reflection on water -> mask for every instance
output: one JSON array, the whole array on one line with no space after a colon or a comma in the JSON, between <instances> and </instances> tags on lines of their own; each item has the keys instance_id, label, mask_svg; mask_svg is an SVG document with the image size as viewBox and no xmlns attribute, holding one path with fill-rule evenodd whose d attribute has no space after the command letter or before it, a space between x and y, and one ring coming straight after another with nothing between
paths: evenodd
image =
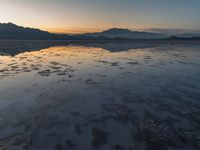
<instances>
[{"instance_id":1,"label":"reflection on water","mask_svg":"<svg viewBox=\"0 0 200 150\"><path fill-rule=\"evenodd\" d=\"M199 124L200 126L200 104L199 100L200 94L200 46L157 45L135 44L116 44L112 43L96 44L90 44L86 43L81 46L69 45L56 46L50 45L39 50L21 53L21 51L7 55L0 56L0 147L7 149L25 149L38 150L85 149L89 150L98 149L118 150L119 149L145 149L149 150L162 149L199 149L200 143L199 137L200 133Z\"/></svg>"},{"instance_id":2,"label":"reflection on water","mask_svg":"<svg viewBox=\"0 0 200 150\"><path fill-rule=\"evenodd\" d=\"M110 41L103 41L99 40L95 41L34 41L28 40L23 41L19 40L8 41L0 40L0 55L7 55L14 56L21 53L34 51L38 51L42 49L49 48L55 46L67 46L72 45L89 47L102 48L112 52L127 51L132 49L147 48L159 47L160 46L163 44L172 44L172 45L176 44L181 43L181 45L194 45L192 44L196 45L200 44L198 41L191 42L187 42L183 43L184 41L183 42L171 41L140 41L142 40L136 41Z\"/></svg>"}]
</instances>

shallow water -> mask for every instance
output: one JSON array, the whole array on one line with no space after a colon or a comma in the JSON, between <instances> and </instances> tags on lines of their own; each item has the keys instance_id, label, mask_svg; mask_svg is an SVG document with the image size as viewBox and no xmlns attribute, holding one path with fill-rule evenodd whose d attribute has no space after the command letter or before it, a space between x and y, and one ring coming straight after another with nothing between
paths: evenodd
<instances>
[{"instance_id":1,"label":"shallow water","mask_svg":"<svg viewBox=\"0 0 200 150\"><path fill-rule=\"evenodd\" d=\"M200 46L194 45L152 45L148 46L144 45L116 44L111 43L102 45L68 45L48 47L43 49L25 52L12 53L11 55L3 53L0 57L0 149L21 149L40 150L85 149L89 150L97 149L120 150L124 149L131 150L142 150L189 149L193 150L200 148L200 52Z\"/></svg>"}]
</instances>

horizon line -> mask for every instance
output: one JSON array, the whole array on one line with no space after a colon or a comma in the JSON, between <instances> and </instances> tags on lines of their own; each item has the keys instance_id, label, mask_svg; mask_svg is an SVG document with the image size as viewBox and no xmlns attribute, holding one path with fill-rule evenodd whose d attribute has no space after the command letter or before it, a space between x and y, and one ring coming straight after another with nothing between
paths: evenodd
<instances>
[{"instance_id":1,"label":"horizon line","mask_svg":"<svg viewBox=\"0 0 200 150\"><path fill-rule=\"evenodd\" d=\"M51 33L58 34L65 34L74 35L90 33L102 32L107 30L116 28L117 29L127 29L131 31L146 32L158 33L162 33L167 34L166 32L171 33L177 34L178 33L184 32L188 32L188 34L195 34L193 33L194 31L196 34L200 34L200 31L200 29L196 29L174 28L153 28L139 29L131 27L121 27L116 25L116 26L104 28L89 28L71 27L62 28L54 27L47 27L31 26L27 26L21 25L11 22L0 22L0 24L13 24L21 27L28 28L38 29L44 31ZM199 33L197 33L195 32L199 32Z\"/></svg>"}]
</instances>

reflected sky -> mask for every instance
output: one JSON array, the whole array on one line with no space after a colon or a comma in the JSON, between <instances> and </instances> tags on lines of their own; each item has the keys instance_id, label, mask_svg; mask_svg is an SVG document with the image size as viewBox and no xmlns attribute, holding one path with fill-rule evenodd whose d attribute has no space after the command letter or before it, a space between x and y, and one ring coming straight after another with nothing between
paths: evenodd
<instances>
[{"instance_id":1,"label":"reflected sky","mask_svg":"<svg viewBox=\"0 0 200 150\"><path fill-rule=\"evenodd\" d=\"M156 47L160 45L159 42L155 43L155 42L145 43L141 41L137 42L131 42L127 41L121 42L120 43L116 41L74 41L70 42L64 41L23 41L12 40L14 41L0 41L0 55L7 55L14 56L21 53L35 51L39 51L39 50L48 48L56 46L67 46L71 45L78 46L92 47L97 48L102 48L112 52L127 51L131 49L148 48L152 47Z\"/></svg>"},{"instance_id":2,"label":"reflected sky","mask_svg":"<svg viewBox=\"0 0 200 150\"><path fill-rule=\"evenodd\" d=\"M184 134L194 135L191 138L198 139L199 135L200 83L200 53L198 45L164 45L152 47L139 48L113 52L107 49L99 47L70 45L49 47L39 50L23 52L12 56L0 55L0 146L5 149L14 148L25 148L41 150L47 149L52 150L60 148L70 149L73 143L75 150L85 149L92 150L100 148L111 149L111 145L119 145L125 149L136 148L142 150L149 144L144 140L139 141L135 138L138 138L145 133L144 138L151 142L151 135L156 141L153 145L166 148L171 147L175 149L177 145L195 150L199 140L194 140L194 144L175 140ZM103 137L106 143L96 144L95 140ZM162 145L157 145L158 140Z\"/></svg>"},{"instance_id":3,"label":"reflected sky","mask_svg":"<svg viewBox=\"0 0 200 150\"><path fill-rule=\"evenodd\" d=\"M20 52L3 54L0 58L0 63L1 69L0 73L2 78L6 77L10 75L12 76L18 74L30 72L38 73L40 75L48 76L52 74L55 75L62 75L68 74L68 69L72 71L85 69L91 67L96 70L101 69L107 66L114 72L117 71L114 69L125 69L128 73L131 69L132 71L131 66L136 66L138 67L151 65L157 67L162 64L168 61L167 65L171 63L173 67L178 67L172 62L174 61L179 64L179 62L185 61L184 57L188 57L189 60L194 59L191 63L187 62L186 65L194 62L198 63L198 61L194 58L193 54L199 48L198 45L190 46L171 45L163 44L165 45L145 44L137 43L133 44L129 43L105 43L101 44L97 43L96 44L88 43L77 45L69 43L65 43L62 45L57 46L53 44L54 45L49 45L49 42L45 43L37 41L33 41L33 44L30 40L31 45L29 45L29 49L25 49ZM18 50L25 45L21 42L17 44L22 44L22 46L13 47L12 51ZM34 49L31 46L37 43L43 43L41 46ZM186 47L193 47L194 51L189 52ZM177 52L176 50L178 48L183 47L182 52L179 48ZM62 44L60 43L54 43L57 44ZM15 42L12 44L16 44Z\"/></svg>"}]
</instances>

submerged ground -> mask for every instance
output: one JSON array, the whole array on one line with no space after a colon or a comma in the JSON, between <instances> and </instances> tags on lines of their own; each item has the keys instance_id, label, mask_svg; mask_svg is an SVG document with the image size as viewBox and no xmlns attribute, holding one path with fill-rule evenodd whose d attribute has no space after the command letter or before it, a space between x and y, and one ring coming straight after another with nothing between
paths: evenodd
<instances>
[{"instance_id":1,"label":"submerged ground","mask_svg":"<svg viewBox=\"0 0 200 150\"><path fill-rule=\"evenodd\" d=\"M128 44L107 43L102 45L95 44L85 46L68 45L48 47L42 46L43 49L26 52L16 51L8 54L4 51L0 57L0 150L7 150L83 150L169 150L196 150L200 149L200 46L196 45L170 45L164 44L160 45ZM5 46L1 49L11 49ZM16 45L15 48L24 48ZM34 46L39 44L33 43Z\"/></svg>"}]
</instances>

